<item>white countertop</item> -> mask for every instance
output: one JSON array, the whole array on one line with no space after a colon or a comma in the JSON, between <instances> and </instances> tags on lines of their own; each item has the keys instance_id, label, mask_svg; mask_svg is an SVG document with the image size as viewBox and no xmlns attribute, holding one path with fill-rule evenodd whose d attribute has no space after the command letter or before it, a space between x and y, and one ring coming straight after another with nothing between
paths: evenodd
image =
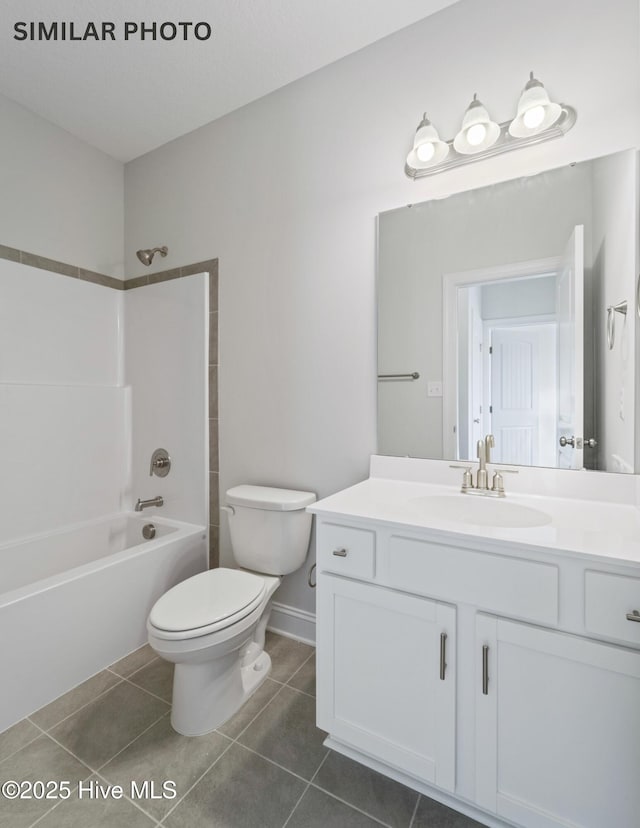
<instances>
[{"instance_id":1,"label":"white countertop","mask_svg":"<svg viewBox=\"0 0 640 828\"><path fill-rule=\"evenodd\" d=\"M615 482L621 487L628 486L629 494L621 488L616 494L621 502L592 498L592 492L584 492L584 479L575 478L578 492L588 497L565 497L523 493L508 493L513 477L505 476L507 496L503 499L461 494L459 485L375 476L315 503L307 510L323 517L374 521L396 527L430 530L441 538L443 532L458 539L473 538L500 546L513 544L598 558L609 563L640 564L640 511L635 504L636 479ZM371 470L378 473L402 474L402 464L420 463L424 473L417 475L413 465L411 476L442 478L446 465L440 461L419 461L391 458L394 462L385 467L384 458L373 458ZM511 513L516 514L516 524L520 513L538 516L542 525L521 527L517 526L493 525L492 515L509 519ZM549 470L556 482L559 474L581 476L581 472L563 472ZM565 490L572 492L573 482L571 477L565 479ZM484 520L484 501L489 519ZM459 505L461 518L455 516ZM592 476L593 483L602 482Z\"/></svg>"}]
</instances>

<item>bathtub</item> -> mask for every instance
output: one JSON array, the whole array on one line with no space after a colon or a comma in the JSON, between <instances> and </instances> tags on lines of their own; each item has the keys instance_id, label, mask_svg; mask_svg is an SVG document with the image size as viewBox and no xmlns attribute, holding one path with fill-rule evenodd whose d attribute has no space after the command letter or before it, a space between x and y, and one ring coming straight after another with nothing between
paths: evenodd
<instances>
[{"instance_id":1,"label":"bathtub","mask_svg":"<svg viewBox=\"0 0 640 828\"><path fill-rule=\"evenodd\" d=\"M0 546L0 732L124 656L146 642L146 617L157 598L176 583L205 569L207 565L205 528L159 517L124 513L109 516L50 533L17 540ZM146 524L153 524L156 530L155 538L146 541L141 531Z\"/></svg>"}]
</instances>

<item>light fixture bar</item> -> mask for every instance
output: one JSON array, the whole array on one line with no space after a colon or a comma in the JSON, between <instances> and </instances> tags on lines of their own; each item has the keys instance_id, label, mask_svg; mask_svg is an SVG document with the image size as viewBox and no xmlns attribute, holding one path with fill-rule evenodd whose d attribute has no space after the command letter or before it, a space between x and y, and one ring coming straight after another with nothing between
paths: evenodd
<instances>
[{"instance_id":1,"label":"light fixture bar","mask_svg":"<svg viewBox=\"0 0 640 828\"><path fill-rule=\"evenodd\" d=\"M518 138L511 136L508 131L511 121L507 121L500 124L500 135L493 145L472 155L463 155L455 151L452 140L446 142L449 147L449 153L441 163L429 168L415 169L405 163L405 172L407 176L415 180L419 178L431 176L487 158L559 138L566 134L574 125L577 119L576 110L570 106L561 104L562 114L555 124L542 132L534 135Z\"/></svg>"}]
</instances>

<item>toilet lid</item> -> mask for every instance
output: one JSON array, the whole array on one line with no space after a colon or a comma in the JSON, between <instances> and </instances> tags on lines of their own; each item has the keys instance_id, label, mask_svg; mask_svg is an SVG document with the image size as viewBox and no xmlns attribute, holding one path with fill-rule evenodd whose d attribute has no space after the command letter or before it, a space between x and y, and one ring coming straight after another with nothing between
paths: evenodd
<instances>
[{"instance_id":1,"label":"toilet lid","mask_svg":"<svg viewBox=\"0 0 640 828\"><path fill-rule=\"evenodd\" d=\"M234 622L240 620L258 604L266 588L264 580L258 575L244 571L220 568L207 571L189 578L173 587L158 600L150 612L149 621L155 628L172 632L188 631L222 622L226 619L233 617Z\"/></svg>"}]
</instances>

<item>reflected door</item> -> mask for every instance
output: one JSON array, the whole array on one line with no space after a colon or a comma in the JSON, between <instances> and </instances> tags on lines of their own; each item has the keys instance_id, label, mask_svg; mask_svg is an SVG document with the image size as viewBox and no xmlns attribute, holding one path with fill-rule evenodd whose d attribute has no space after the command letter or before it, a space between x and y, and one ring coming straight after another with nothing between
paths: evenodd
<instances>
[{"instance_id":1,"label":"reflected door","mask_svg":"<svg viewBox=\"0 0 640 828\"><path fill-rule=\"evenodd\" d=\"M562 259L557 281L556 306L558 325L558 413L556 438L557 464L559 468L583 469L583 442L584 414L583 410L584 376L583 338L584 332L584 225L577 225L570 236Z\"/></svg>"},{"instance_id":2,"label":"reflected door","mask_svg":"<svg viewBox=\"0 0 640 828\"><path fill-rule=\"evenodd\" d=\"M493 455L494 462L505 464L550 466L555 463L556 399L556 326L552 324L495 327L490 329L491 347L490 361L491 385L490 431L497 438Z\"/></svg>"}]
</instances>

